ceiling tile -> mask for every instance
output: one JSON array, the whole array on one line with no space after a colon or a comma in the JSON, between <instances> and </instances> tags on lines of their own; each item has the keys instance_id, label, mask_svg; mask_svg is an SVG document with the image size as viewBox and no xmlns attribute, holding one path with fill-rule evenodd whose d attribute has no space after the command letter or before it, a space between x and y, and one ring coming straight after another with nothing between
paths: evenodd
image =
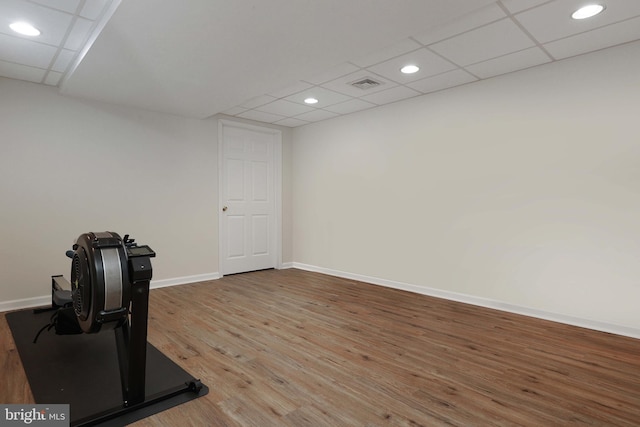
<instances>
[{"instance_id":1,"label":"ceiling tile","mask_svg":"<svg viewBox=\"0 0 640 427\"><path fill-rule=\"evenodd\" d=\"M44 77L46 71L42 69L22 65L4 61L0 61L0 76L16 79L40 83Z\"/></svg>"},{"instance_id":2,"label":"ceiling tile","mask_svg":"<svg viewBox=\"0 0 640 427\"><path fill-rule=\"evenodd\" d=\"M23 39L0 34L0 51L3 59L9 62L46 69L51 62L57 50L55 47L34 42Z\"/></svg>"},{"instance_id":3,"label":"ceiling tile","mask_svg":"<svg viewBox=\"0 0 640 427\"><path fill-rule=\"evenodd\" d=\"M502 0L502 4L508 9L510 13L514 13L521 12L526 9L531 9L542 4L542 3L546 3L550 0Z\"/></svg>"},{"instance_id":4,"label":"ceiling tile","mask_svg":"<svg viewBox=\"0 0 640 427\"><path fill-rule=\"evenodd\" d=\"M611 26L607 26L556 41L545 44L544 47L554 58L561 59L608 47L635 40L640 39L640 17Z\"/></svg>"},{"instance_id":5,"label":"ceiling tile","mask_svg":"<svg viewBox=\"0 0 640 427\"><path fill-rule=\"evenodd\" d=\"M453 21L437 26L425 33L415 37L416 40L425 45L428 45L465 32L504 18L507 16L501 8L496 4L492 4L475 11L467 14Z\"/></svg>"},{"instance_id":6,"label":"ceiling tile","mask_svg":"<svg viewBox=\"0 0 640 427\"><path fill-rule=\"evenodd\" d=\"M481 78L487 78L527 68L545 63L551 62L551 58L541 49L537 47L533 47L528 49L465 67L467 71Z\"/></svg>"},{"instance_id":7,"label":"ceiling tile","mask_svg":"<svg viewBox=\"0 0 640 427\"><path fill-rule=\"evenodd\" d=\"M361 67L365 68L417 49L422 47L420 44L413 40L407 38L398 43L379 50L357 59L351 62Z\"/></svg>"},{"instance_id":8,"label":"ceiling tile","mask_svg":"<svg viewBox=\"0 0 640 427\"><path fill-rule=\"evenodd\" d=\"M236 116L239 117L248 119L262 122L271 123L276 122L285 118L285 117L255 110L249 110Z\"/></svg>"},{"instance_id":9,"label":"ceiling tile","mask_svg":"<svg viewBox=\"0 0 640 427\"><path fill-rule=\"evenodd\" d=\"M520 12L524 10L529 9L544 3L549 2L549 0L502 0L503 5L508 9L510 13L515 13Z\"/></svg>"},{"instance_id":10,"label":"ceiling tile","mask_svg":"<svg viewBox=\"0 0 640 427\"><path fill-rule=\"evenodd\" d=\"M320 87L313 87L289 96L284 99L306 106L307 104L303 101L310 97L316 98L319 101L312 107L320 108L346 101L352 98L349 96L336 92Z\"/></svg>"},{"instance_id":11,"label":"ceiling tile","mask_svg":"<svg viewBox=\"0 0 640 427\"><path fill-rule=\"evenodd\" d=\"M262 95L264 96L259 96L252 99L242 104L241 106L246 108L248 109L252 109L276 100L278 98L272 97L274 96Z\"/></svg>"},{"instance_id":12,"label":"ceiling tile","mask_svg":"<svg viewBox=\"0 0 640 427\"><path fill-rule=\"evenodd\" d=\"M313 85L309 83L301 81L299 81L292 85L280 90L270 93L269 95L276 98L283 98L311 87L313 87Z\"/></svg>"},{"instance_id":13,"label":"ceiling tile","mask_svg":"<svg viewBox=\"0 0 640 427\"><path fill-rule=\"evenodd\" d=\"M305 121L294 118L286 118L286 119L275 122L274 123L274 124L288 127L295 127L302 126L309 123L308 121Z\"/></svg>"},{"instance_id":14,"label":"ceiling tile","mask_svg":"<svg viewBox=\"0 0 640 427\"><path fill-rule=\"evenodd\" d=\"M440 75L424 79L408 84L410 87L423 93L429 93L478 80L475 77L463 70L457 69Z\"/></svg>"},{"instance_id":15,"label":"ceiling tile","mask_svg":"<svg viewBox=\"0 0 640 427\"><path fill-rule=\"evenodd\" d=\"M0 3L0 32L14 37L36 42L52 45L59 45L65 37L68 27L72 20L72 15L35 4L17 0L2 0ZM36 38L20 35L9 29L9 24L18 21L25 20L26 15L29 22L41 31L41 35Z\"/></svg>"},{"instance_id":16,"label":"ceiling tile","mask_svg":"<svg viewBox=\"0 0 640 427\"><path fill-rule=\"evenodd\" d=\"M347 114L363 110L374 107L377 105L358 99L350 99L352 100L338 104L327 107L324 109L340 114Z\"/></svg>"},{"instance_id":17,"label":"ceiling tile","mask_svg":"<svg viewBox=\"0 0 640 427\"><path fill-rule=\"evenodd\" d=\"M640 0L622 0L608 1L606 9L600 14L590 19L578 20L571 19L571 15L579 6L584 4L584 0L557 0L516 15L515 17L540 43L544 43L587 31L606 25L640 15Z\"/></svg>"},{"instance_id":18,"label":"ceiling tile","mask_svg":"<svg viewBox=\"0 0 640 427\"><path fill-rule=\"evenodd\" d=\"M426 48L424 48L402 55L398 57L368 68L372 72L399 83L406 83L442 73L457 68L455 65L432 52ZM399 71L403 66L409 64L420 66L420 69L417 73L411 74L404 74Z\"/></svg>"},{"instance_id":19,"label":"ceiling tile","mask_svg":"<svg viewBox=\"0 0 640 427\"><path fill-rule=\"evenodd\" d=\"M390 103L420 95L422 93L404 86L398 86L393 88L392 88L369 95L360 98L365 101L374 103L380 105Z\"/></svg>"},{"instance_id":20,"label":"ceiling tile","mask_svg":"<svg viewBox=\"0 0 640 427\"><path fill-rule=\"evenodd\" d=\"M81 0L31 0L35 3L38 3L48 7L53 8L73 14L75 13ZM95 0L89 0L90 2Z\"/></svg>"},{"instance_id":21,"label":"ceiling tile","mask_svg":"<svg viewBox=\"0 0 640 427\"><path fill-rule=\"evenodd\" d=\"M514 22L507 18L438 43L431 46L433 50L459 65L463 66L483 61L534 46L533 41L517 27Z\"/></svg>"},{"instance_id":22,"label":"ceiling tile","mask_svg":"<svg viewBox=\"0 0 640 427\"><path fill-rule=\"evenodd\" d=\"M72 51L64 49L59 50L58 57L57 57L52 68L55 71L61 72L65 72L77 53L77 52Z\"/></svg>"},{"instance_id":23,"label":"ceiling tile","mask_svg":"<svg viewBox=\"0 0 640 427\"><path fill-rule=\"evenodd\" d=\"M57 86L61 79L63 75L63 73L52 71L50 71L46 76L44 83L47 85L53 86Z\"/></svg>"},{"instance_id":24,"label":"ceiling tile","mask_svg":"<svg viewBox=\"0 0 640 427\"><path fill-rule=\"evenodd\" d=\"M360 70L360 71L350 74L323 84L322 87L344 94L355 97L364 96L396 86L398 84L366 70ZM370 78L381 83L381 86L370 88L365 90L352 86L351 83L366 78Z\"/></svg>"},{"instance_id":25,"label":"ceiling tile","mask_svg":"<svg viewBox=\"0 0 640 427\"><path fill-rule=\"evenodd\" d=\"M259 111L268 113L275 114L282 116L293 116L307 112L313 111L313 108L303 105L292 102L282 99L269 103L256 108Z\"/></svg>"},{"instance_id":26,"label":"ceiling tile","mask_svg":"<svg viewBox=\"0 0 640 427\"><path fill-rule=\"evenodd\" d=\"M302 79L315 85L319 85L326 82L330 81L348 74L358 71L360 68L350 63L344 63L340 65L332 68L327 71L313 77L309 79Z\"/></svg>"},{"instance_id":27,"label":"ceiling tile","mask_svg":"<svg viewBox=\"0 0 640 427\"><path fill-rule=\"evenodd\" d=\"M318 109L307 113L296 116L295 118L311 122L319 121L331 118L338 116L338 114L331 112L323 110Z\"/></svg>"},{"instance_id":28,"label":"ceiling tile","mask_svg":"<svg viewBox=\"0 0 640 427\"><path fill-rule=\"evenodd\" d=\"M77 18L73 26L72 30L68 36L64 46L66 49L75 50L80 50L88 38L91 30L95 22L81 18Z\"/></svg>"},{"instance_id":29,"label":"ceiling tile","mask_svg":"<svg viewBox=\"0 0 640 427\"><path fill-rule=\"evenodd\" d=\"M457 64L462 66L476 63L534 46L533 41L524 33L508 18L435 44L431 46L433 50Z\"/></svg>"},{"instance_id":30,"label":"ceiling tile","mask_svg":"<svg viewBox=\"0 0 640 427\"><path fill-rule=\"evenodd\" d=\"M232 116L238 115L248 110L248 109L240 107L235 107L228 110L222 112L224 114Z\"/></svg>"},{"instance_id":31,"label":"ceiling tile","mask_svg":"<svg viewBox=\"0 0 640 427\"><path fill-rule=\"evenodd\" d=\"M80 13L80 16L94 21L98 19L109 2L109 0L89 0L91 1L86 1Z\"/></svg>"}]
</instances>

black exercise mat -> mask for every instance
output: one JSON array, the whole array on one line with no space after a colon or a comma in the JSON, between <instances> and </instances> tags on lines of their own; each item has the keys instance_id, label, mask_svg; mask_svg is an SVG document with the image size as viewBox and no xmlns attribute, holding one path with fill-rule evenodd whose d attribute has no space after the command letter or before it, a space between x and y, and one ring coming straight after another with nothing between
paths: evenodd
<instances>
[{"instance_id":1,"label":"black exercise mat","mask_svg":"<svg viewBox=\"0 0 640 427\"><path fill-rule=\"evenodd\" d=\"M6 314L6 318L11 330L35 400L39 404L70 404L71 426L87 417L122 406L122 394L115 336L114 331L106 331L96 334L56 335L54 330L43 332L34 345L33 340L39 330L48 323L53 311L35 313L30 309ZM147 401L152 396L165 393L170 390L178 389L195 379L151 344L147 344L146 391ZM199 393L185 392L154 404L126 414L101 425L125 425L193 399L208 394L208 388L204 385Z\"/></svg>"}]
</instances>

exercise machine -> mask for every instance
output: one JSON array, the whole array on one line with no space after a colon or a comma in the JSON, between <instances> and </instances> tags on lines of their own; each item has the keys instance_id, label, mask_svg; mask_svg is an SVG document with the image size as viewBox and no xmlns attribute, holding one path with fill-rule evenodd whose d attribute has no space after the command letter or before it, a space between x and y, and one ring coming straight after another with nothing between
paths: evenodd
<instances>
[{"instance_id":1,"label":"exercise machine","mask_svg":"<svg viewBox=\"0 0 640 427\"><path fill-rule=\"evenodd\" d=\"M109 331L114 331L120 375L122 396L122 405L79 421L76 425L94 425L118 417L124 413L147 406L183 393L203 393L203 384L196 379L150 396L145 393L147 350L147 330L150 281L152 277L151 259L157 255L148 245L139 245L126 234L123 239L115 232L93 232L80 235L67 255L72 259L70 284L61 276L52 276L52 304L50 310L55 310L51 323L40 330L34 341L43 330L55 328L56 333L61 335L82 333L93 334Z\"/></svg>"}]
</instances>

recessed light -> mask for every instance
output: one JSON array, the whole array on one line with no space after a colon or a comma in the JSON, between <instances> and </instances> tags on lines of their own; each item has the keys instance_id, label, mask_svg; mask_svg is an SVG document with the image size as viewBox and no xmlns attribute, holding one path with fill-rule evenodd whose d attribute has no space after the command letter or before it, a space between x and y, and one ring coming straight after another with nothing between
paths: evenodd
<instances>
[{"instance_id":1,"label":"recessed light","mask_svg":"<svg viewBox=\"0 0 640 427\"><path fill-rule=\"evenodd\" d=\"M412 74L418 72L420 68L418 66L414 65L410 64L412 65L406 65L401 68L400 71L405 74Z\"/></svg>"},{"instance_id":2,"label":"recessed light","mask_svg":"<svg viewBox=\"0 0 640 427\"><path fill-rule=\"evenodd\" d=\"M582 7L574 12L571 16L572 18L577 20L586 19L594 16L600 13L604 10L604 6L599 4L593 4Z\"/></svg>"},{"instance_id":3,"label":"recessed light","mask_svg":"<svg viewBox=\"0 0 640 427\"><path fill-rule=\"evenodd\" d=\"M37 36L41 34L39 30L30 24L26 22L15 22L10 24L10 28L14 31L20 34L30 36Z\"/></svg>"},{"instance_id":4,"label":"recessed light","mask_svg":"<svg viewBox=\"0 0 640 427\"><path fill-rule=\"evenodd\" d=\"M307 104L315 104L319 102L318 99L317 99L313 97L308 97L310 98L307 98L303 101Z\"/></svg>"}]
</instances>

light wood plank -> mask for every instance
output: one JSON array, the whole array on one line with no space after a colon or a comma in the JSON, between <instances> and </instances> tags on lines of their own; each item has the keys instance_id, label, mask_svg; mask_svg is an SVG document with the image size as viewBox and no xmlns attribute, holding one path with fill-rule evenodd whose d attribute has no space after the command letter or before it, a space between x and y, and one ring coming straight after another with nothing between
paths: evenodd
<instances>
[{"instance_id":1,"label":"light wood plank","mask_svg":"<svg viewBox=\"0 0 640 427\"><path fill-rule=\"evenodd\" d=\"M0 373L2 373L2 385L0 388L0 403L10 404L15 403L30 403L34 401L33 396L27 382L26 376L8 324L4 315L0 316Z\"/></svg>"},{"instance_id":2,"label":"light wood plank","mask_svg":"<svg viewBox=\"0 0 640 427\"><path fill-rule=\"evenodd\" d=\"M149 341L193 375L199 377L211 390L207 396L142 420L136 426L200 425L241 426L319 426L324 425L365 426L516 425L520 426L585 425L640 426L640 340L628 338L319 274L293 270L272 270L224 277L220 280L153 290L150 301ZM0 393L0 401L30 403L32 398L7 327L3 316L0 320L1 347L5 356L0 365L6 385Z\"/></svg>"}]
</instances>

